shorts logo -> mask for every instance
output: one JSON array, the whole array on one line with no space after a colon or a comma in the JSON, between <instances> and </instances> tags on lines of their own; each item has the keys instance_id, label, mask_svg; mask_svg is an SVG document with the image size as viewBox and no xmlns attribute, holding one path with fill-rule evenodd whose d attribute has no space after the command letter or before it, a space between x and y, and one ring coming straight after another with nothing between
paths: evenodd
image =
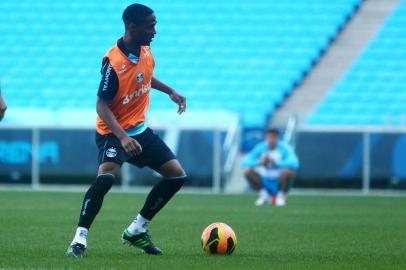
<instances>
[{"instance_id":1,"label":"shorts logo","mask_svg":"<svg viewBox=\"0 0 406 270\"><path fill-rule=\"evenodd\" d=\"M138 72L137 75L137 82L140 83L143 81L144 76L142 72Z\"/></svg>"},{"instance_id":2,"label":"shorts logo","mask_svg":"<svg viewBox=\"0 0 406 270\"><path fill-rule=\"evenodd\" d=\"M106 152L106 156L110 158L113 158L117 156L117 151L115 147L111 147L107 149Z\"/></svg>"}]
</instances>

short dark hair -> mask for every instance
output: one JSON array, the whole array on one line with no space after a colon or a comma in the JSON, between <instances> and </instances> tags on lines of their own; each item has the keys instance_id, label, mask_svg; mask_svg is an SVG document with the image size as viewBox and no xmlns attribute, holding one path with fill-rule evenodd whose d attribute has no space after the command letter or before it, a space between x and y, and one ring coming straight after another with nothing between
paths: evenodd
<instances>
[{"instance_id":1,"label":"short dark hair","mask_svg":"<svg viewBox=\"0 0 406 270\"><path fill-rule=\"evenodd\" d=\"M278 128L272 127L268 127L266 130L266 134L272 134L278 136L280 135L280 132Z\"/></svg>"},{"instance_id":2,"label":"short dark hair","mask_svg":"<svg viewBox=\"0 0 406 270\"><path fill-rule=\"evenodd\" d=\"M131 23L137 24L141 23L144 19L153 13L152 9L146 6L141 4L135 3L136 4L132 4L127 7L126 8L123 13L122 18L125 25L126 26Z\"/></svg>"}]
</instances>

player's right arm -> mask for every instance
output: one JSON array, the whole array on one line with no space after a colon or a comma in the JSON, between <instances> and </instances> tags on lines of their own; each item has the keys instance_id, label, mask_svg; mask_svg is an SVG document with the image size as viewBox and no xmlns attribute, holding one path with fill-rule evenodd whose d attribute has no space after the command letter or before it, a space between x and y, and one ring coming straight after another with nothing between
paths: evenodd
<instances>
[{"instance_id":1,"label":"player's right arm","mask_svg":"<svg viewBox=\"0 0 406 270\"><path fill-rule=\"evenodd\" d=\"M115 96L118 90L118 79L117 75L107 59L104 59L103 66L101 71L102 77L97 95L96 110L98 115L113 133L120 141L122 146L128 154L133 155L137 155L142 152L142 148L138 141L128 136L124 129L120 125L117 120L110 108L110 102Z\"/></svg>"},{"instance_id":2,"label":"player's right arm","mask_svg":"<svg viewBox=\"0 0 406 270\"><path fill-rule=\"evenodd\" d=\"M1 89L1 84L0 87L0 122L3 119L5 112L7 108L7 106L2 96Z\"/></svg>"},{"instance_id":3,"label":"player's right arm","mask_svg":"<svg viewBox=\"0 0 406 270\"><path fill-rule=\"evenodd\" d=\"M254 149L249 152L245 157L242 162L241 166L244 167L256 167L260 165L261 165L261 157L266 150L267 148L267 146L265 142L261 142L254 147Z\"/></svg>"},{"instance_id":4,"label":"player's right arm","mask_svg":"<svg viewBox=\"0 0 406 270\"><path fill-rule=\"evenodd\" d=\"M288 145L288 144L284 142L280 142L278 146L279 147L281 148L281 152L283 153L283 159L280 160L276 162L276 166L279 167L284 167L289 168L295 170L297 170L299 166L299 161L297 156L292 147Z\"/></svg>"}]
</instances>

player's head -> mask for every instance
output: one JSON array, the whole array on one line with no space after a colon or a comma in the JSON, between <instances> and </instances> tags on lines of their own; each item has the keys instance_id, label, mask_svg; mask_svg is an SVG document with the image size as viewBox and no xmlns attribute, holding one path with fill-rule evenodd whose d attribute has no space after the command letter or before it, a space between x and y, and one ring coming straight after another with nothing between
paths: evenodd
<instances>
[{"instance_id":1,"label":"player's head","mask_svg":"<svg viewBox=\"0 0 406 270\"><path fill-rule=\"evenodd\" d=\"M276 147L277 144L279 139L280 133L278 129L273 127L268 127L265 133L265 138L270 148L272 148Z\"/></svg>"},{"instance_id":2,"label":"player's head","mask_svg":"<svg viewBox=\"0 0 406 270\"><path fill-rule=\"evenodd\" d=\"M131 39L135 44L139 46L144 45L149 46L152 40L156 33L155 27L156 23L156 18L152 9L144 5L140 4L132 4L127 7L124 11L122 17L125 27L126 34L130 35Z\"/></svg>"}]
</instances>

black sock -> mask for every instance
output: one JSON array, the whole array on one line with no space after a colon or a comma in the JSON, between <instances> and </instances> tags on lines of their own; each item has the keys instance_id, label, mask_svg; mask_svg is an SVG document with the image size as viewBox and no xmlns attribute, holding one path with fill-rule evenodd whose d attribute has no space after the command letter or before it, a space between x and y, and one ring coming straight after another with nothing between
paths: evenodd
<instances>
[{"instance_id":1,"label":"black sock","mask_svg":"<svg viewBox=\"0 0 406 270\"><path fill-rule=\"evenodd\" d=\"M78 226L83 227L89 229L93 221L101 208L105 194L109 191L113 184L115 179L114 175L110 174L102 174L97 177L96 181L92 184L86 193L83 201L82 208L80 215Z\"/></svg>"},{"instance_id":2,"label":"black sock","mask_svg":"<svg viewBox=\"0 0 406 270\"><path fill-rule=\"evenodd\" d=\"M144 205L140 213L145 219L151 220L166 204L173 196L177 191L179 191L182 186L185 182L187 177L187 176L169 179L164 179L153 187L153 188L148 195Z\"/></svg>"}]
</instances>

